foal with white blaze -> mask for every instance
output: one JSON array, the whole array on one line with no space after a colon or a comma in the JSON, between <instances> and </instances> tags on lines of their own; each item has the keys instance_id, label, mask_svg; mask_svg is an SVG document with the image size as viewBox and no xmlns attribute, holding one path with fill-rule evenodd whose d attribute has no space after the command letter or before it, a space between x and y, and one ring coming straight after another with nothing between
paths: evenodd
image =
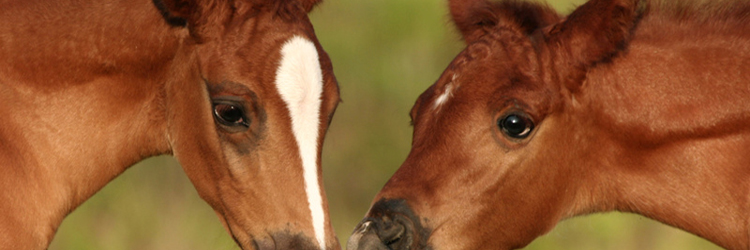
<instances>
[{"instance_id":1,"label":"foal with white blaze","mask_svg":"<svg viewBox=\"0 0 750 250\"><path fill-rule=\"evenodd\" d=\"M210 204L240 247L244 249L340 249L327 213L328 207L322 184L320 158L323 139L340 98L329 58L318 42L307 14L319 0L79 0L43 1L39 0L0 0L0 117L0 210L0 249L46 249L65 216L131 165L149 156L173 153L202 198Z\"/></svg>"}]
</instances>

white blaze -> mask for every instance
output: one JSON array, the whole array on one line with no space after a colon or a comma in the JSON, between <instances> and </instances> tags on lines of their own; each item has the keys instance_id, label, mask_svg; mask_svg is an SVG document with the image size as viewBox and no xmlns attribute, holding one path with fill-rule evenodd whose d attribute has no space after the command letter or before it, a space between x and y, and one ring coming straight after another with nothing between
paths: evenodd
<instances>
[{"instance_id":1,"label":"white blaze","mask_svg":"<svg viewBox=\"0 0 750 250\"><path fill-rule=\"evenodd\" d=\"M314 44L307 39L295 36L284 44L281 50L281 61L276 73L276 86L290 113L293 133L298 145L303 168L304 181L315 235L321 249L325 249L325 215L323 209L322 197L317 176L317 162L319 123L319 111L321 104L321 96L323 85L322 73L316 48Z\"/></svg>"},{"instance_id":2,"label":"white blaze","mask_svg":"<svg viewBox=\"0 0 750 250\"><path fill-rule=\"evenodd\" d=\"M444 89L443 93L436 98L434 104L433 109L437 109L442 105L447 102L450 97L452 97L453 92L455 88L453 84L457 84L456 81L458 75L454 74L452 77L451 82L447 83Z\"/></svg>"}]
</instances>

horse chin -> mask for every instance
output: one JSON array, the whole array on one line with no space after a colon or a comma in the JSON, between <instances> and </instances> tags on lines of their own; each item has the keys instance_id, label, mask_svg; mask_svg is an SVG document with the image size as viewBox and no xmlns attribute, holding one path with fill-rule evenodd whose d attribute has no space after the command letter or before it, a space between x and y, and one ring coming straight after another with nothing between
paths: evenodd
<instances>
[{"instance_id":1,"label":"horse chin","mask_svg":"<svg viewBox=\"0 0 750 250\"><path fill-rule=\"evenodd\" d=\"M248 249L265 250L298 250L296 249L305 250L319 250L322 248L317 245L313 239L300 233L294 234L287 231L282 232L272 233L269 237L253 239L251 244L252 248L243 247L243 249L250 250Z\"/></svg>"}]
</instances>

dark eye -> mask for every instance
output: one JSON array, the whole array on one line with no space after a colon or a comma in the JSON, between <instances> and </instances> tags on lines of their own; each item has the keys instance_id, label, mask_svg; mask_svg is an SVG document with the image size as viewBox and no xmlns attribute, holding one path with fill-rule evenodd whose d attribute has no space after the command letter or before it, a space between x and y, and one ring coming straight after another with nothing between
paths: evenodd
<instances>
[{"instance_id":1,"label":"dark eye","mask_svg":"<svg viewBox=\"0 0 750 250\"><path fill-rule=\"evenodd\" d=\"M502 118L498 121L498 125L504 134L510 137L520 139L526 138L533 131L534 125L532 121L527 116L513 113L506 116Z\"/></svg>"},{"instance_id":2,"label":"dark eye","mask_svg":"<svg viewBox=\"0 0 750 250\"><path fill-rule=\"evenodd\" d=\"M214 103L213 107L213 111L215 119L221 124L226 126L235 127L240 126L245 127L249 127L249 120L245 117L245 112L241 105L237 104L218 102L220 103Z\"/></svg>"}]
</instances>

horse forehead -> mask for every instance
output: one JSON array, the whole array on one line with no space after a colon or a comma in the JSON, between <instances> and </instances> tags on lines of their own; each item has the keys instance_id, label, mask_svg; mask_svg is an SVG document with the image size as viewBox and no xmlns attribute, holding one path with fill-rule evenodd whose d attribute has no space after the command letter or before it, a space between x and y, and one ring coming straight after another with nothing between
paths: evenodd
<instances>
[{"instance_id":1,"label":"horse forehead","mask_svg":"<svg viewBox=\"0 0 750 250\"><path fill-rule=\"evenodd\" d=\"M481 87L484 85L494 84L493 78L502 77L504 73L515 67L516 60L509 55L506 51L508 46L496 41L486 40L480 40L469 45L455 57L446 69L437 84L438 89L443 88L449 82L461 81L467 83L471 83L473 87Z\"/></svg>"},{"instance_id":2,"label":"horse forehead","mask_svg":"<svg viewBox=\"0 0 750 250\"><path fill-rule=\"evenodd\" d=\"M505 86L508 79L512 78L510 72L513 67L511 64L485 59L490 58L490 53L483 51L481 56L467 54L457 57L451 65L446 70L430 92L426 92L426 98L431 100L433 109L438 109L455 99L459 99L463 103L480 99L485 99Z\"/></svg>"},{"instance_id":3,"label":"horse forehead","mask_svg":"<svg viewBox=\"0 0 750 250\"><path fill-rule=\"evenodd\" d=\"M293 36L312 37L314 33L313 27L306 13L302 11L291 11L297 9L292 7L282 7L290 4L275 4L272 2L297 2L295 1L268 1L259 5L251 4L244 4L232 11L227 21L212 29L221 30L219 46L233 48L252 47L262 45L280 45ZM313 38L309 40L317 43Z\"/></svg>"},{"instance_id":4,"label":"horse forehead","mask_svg":"<svg viewBox=\"0 0 750 250\"><path fill-rule=\"evenodd\" d=\"M278 28L270 28L270 32L266 30L250 30L239 28L224 37L219 41L199 47L198 53L203 73L213 81L222 81L231 80L246 85L254 90L259 90L264 93L273 92L272 84L267 83L273 81L276 72L281 65L283 47L293 38L302 38L309 44L320 57L321 63L325 66L328 59L323 52L314 36L309 36L307 31L301 28L292 26L285 26ZM327 74L332 74L330 67L322 67L322 71Z\"/></svg>"}]
</instances>

